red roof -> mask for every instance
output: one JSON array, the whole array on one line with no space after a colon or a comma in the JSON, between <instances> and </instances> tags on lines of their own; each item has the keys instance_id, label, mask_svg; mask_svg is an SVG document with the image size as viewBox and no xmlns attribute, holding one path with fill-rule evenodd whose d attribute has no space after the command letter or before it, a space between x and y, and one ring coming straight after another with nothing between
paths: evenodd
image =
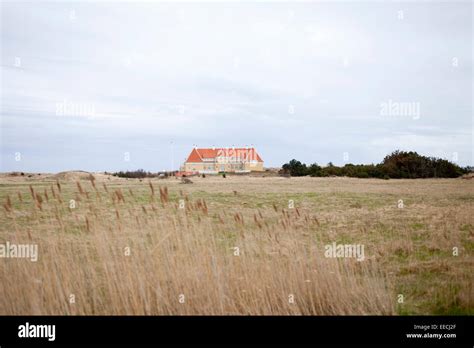
<instances>
[{"instance_id":1,"label":"red roof","mask_svg":"<svg viewBox=\"0 0 474 348\"><path fill-rule=\"evenodd\" d=\"M259 162L264 162L254 148L194 148L191 152L186 162L192 162L194 163L199 162L203 162L203 159L214 159L219 156L228 157L239 157L242 159L250 161L252 160L256 160Z\"/></svg>"}]
</instances>

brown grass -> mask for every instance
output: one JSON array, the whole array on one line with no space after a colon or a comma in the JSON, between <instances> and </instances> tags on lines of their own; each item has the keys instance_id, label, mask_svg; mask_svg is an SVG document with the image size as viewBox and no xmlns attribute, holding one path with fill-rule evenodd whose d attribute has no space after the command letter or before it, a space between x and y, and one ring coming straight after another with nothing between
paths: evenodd
<instances>
[{"instance_id":1,"label":"brown grass","mask_svg":"<svg viewBox=\"0 0 474 348\"><path fill-rule=\"evenodd\" d=\"M431 207L420 207L422 228L407 228L414 221L407 208L403 213L395 206L399 196L406 198L407 207L417 204L400 181L387 182L350 179L351 183L329 179L280 180L276 178L229 178L220 181L216 178L197 179L184 193L178 183L168 179L167 184L125 182L96 186L95 181L88 183L46 182L52 193L43 200L37 192L44 184L29 187L32 199L26 200L25 187L2 189L4 211L1 219L0 242L39 244L39 259L37 263L19 259L0 259L0 314L252 314L332 315L337 314L393 314L406 311L396 302L398 293L405 293L409 305L418 295L418 288L403 288L421 274L440 274L437 282L447 288L440 293L427 286L424 291L437 297L448 310L455 305L466 311L472 310L472 277L457 268L472 264L472 258L465 258L465 238L472 240L469 212L473 192L468 193L467 211L453 214L449 207L430 211L448 195L432 195ZM366 260L362 261L324 258L324 245L334 241L366 244ZM377 197L358 196L359 184L365 183L365 194L374 190L389 198L389 203L379 202ZM459 258L438 259L438 254L450 251L453 245L459 245L463 253ZM446 275L455 272L459 286L456 291L449 287ZM457 233L448 226L456 220L468 229L466 233ZM418 259L420 237L428 259ZM324 184L316 195L307 195L315 184ZM419 202L429 203L423 191L418 190ZM295 200L296 209L288 209L287 197ZM431 303L425 305L424 313L436 312ZM427 209L438 217L430 219L423 216ZM70 199L77 199L75 209L68 209ZM337 196L338 192L357 195L351 198ZM185 209L180 209L179 200L185 197ZM409 283L399 283L402 275ZM70 295L75 296L75 303L70 303ZM458 194L465 197L465 189Z\"/></svg>"}]
</instances>

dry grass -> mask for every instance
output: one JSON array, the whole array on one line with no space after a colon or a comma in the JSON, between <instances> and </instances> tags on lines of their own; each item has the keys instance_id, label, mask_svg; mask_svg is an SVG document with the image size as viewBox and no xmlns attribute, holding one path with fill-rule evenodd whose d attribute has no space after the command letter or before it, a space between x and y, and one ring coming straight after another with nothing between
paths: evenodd
<instances>
[{"instance_id":1,"label":"dry grass","mask_svg":"<svg viewBox=\"0 0 474 348\"><path fill-rule=\"evenodd\" d=\"M181 185L178 180L156 180L152 182L134 180L59 182L54 178L32 181L17 179L4 182L0 189L3 211L0 217L0 242L39 244L39 259L36 263L25 259L0 259L0 314L297 314L314 315L352 314L473 313L472 253L474 226L472 215L474 197L472 185L466 180L380 180L229 177L225 178L193 178L194 185ZM333 242L365 244L365 261L324 258L324 246ZM396 302L400 292L405 298L403 305ZM405 208L397 208L398 199L404 199ZM459 247L459 256L451 255L454 246ZM289 209L288 200L294 200L295 209ZM70 208L70 199L75 199L76 207ZM75 296L75 303L70 303L70 295Z\"/></svg>"}]
</instances>

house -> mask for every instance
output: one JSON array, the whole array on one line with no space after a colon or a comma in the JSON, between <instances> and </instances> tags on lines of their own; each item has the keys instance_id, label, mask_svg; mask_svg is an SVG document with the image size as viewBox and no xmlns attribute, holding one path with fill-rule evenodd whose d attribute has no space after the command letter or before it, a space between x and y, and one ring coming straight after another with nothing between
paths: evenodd
<instances>
[{"instance_id":1,"label":"house","mask_svg":"<svg viewBox=\"0 0 474 348\"><path fill-rule=\"evenodd\" d=\"M254 171L263 171L263 160L256 151L255 148L234 148L200 148L194 147L185 162L181 167L181 171L184 172L206 174L215 174L221 172L227 172L244 173Z\"/></svg>"}]
</instances>

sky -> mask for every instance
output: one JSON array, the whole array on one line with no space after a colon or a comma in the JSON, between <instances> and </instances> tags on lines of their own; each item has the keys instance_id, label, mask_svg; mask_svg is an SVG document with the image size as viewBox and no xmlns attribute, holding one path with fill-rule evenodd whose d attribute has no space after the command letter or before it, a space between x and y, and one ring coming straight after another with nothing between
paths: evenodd
<instances>
[{"instance_id":1,"label":"sky","mask_svg":"<svg viewBox=\"0 0 474 348\"><path fill-rule=\"evenodd\" d=\"M268 167L278 167L294 158L309 164L378 163L395 149L416 151L424 155L445 158L461 165L473 165L473 137L472 2L466 2L242 2L113 2L99 1L19 2L7 1L1 3L1 94L0 171L53 172L68 170L108 171L143 169L151 171L178 169L193 147L255 147Z\"/></svg>"}]
</instances>

